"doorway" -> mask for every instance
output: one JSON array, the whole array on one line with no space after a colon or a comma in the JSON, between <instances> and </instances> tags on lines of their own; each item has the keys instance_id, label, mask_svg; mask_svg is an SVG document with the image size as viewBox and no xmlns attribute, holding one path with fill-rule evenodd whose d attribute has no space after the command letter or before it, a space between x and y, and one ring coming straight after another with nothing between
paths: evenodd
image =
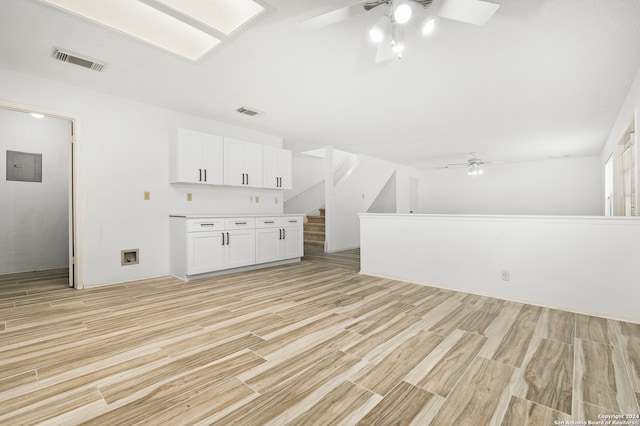
<instances>
[{"instance_id":1,"label":"doorway","mask_svg":"<svg viewBox=\"0 0 640 426\"><path fill-rule=\"evenodd\" d=\"M3 239L3 246L0 250L0 275L31 273L35 271L68 271L68 287L81 288L78 277L76 221L75 143L76 118L66 114L40 108L0 102L0 163L5 170L0 175L0 196L3 200L0 209L0 235Z\"/></svg>"}]
</instances>

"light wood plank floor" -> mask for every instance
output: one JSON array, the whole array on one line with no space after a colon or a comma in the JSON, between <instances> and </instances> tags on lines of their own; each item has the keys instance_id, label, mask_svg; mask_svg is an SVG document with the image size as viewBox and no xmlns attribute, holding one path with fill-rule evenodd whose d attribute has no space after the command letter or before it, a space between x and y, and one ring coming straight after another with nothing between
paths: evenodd
<instances>
[{"instance_id":1,"label":"light wood plank floor","mask_svg":"<svg viewBox=\"0 0 640 426\"><path fill-rule=\"evenodd\" d=\"M78 291L67 288L65 272L0 276L0 425L26 424L157 425L187 424L290 425L429 425L551 425L560 420L599 420L599 415L640 414L640 325L531 306L358 274L359 253L352 251L328 255L313 255L296 264L187 283L168 277Z\"/></svg>"}]
</instances>

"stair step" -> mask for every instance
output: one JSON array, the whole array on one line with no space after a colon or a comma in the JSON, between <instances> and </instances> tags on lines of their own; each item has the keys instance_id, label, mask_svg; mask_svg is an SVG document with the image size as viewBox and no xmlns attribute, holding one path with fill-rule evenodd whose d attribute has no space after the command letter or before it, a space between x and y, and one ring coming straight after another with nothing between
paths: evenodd
<instances>
[{"instance_id":1,"label":"stair step","mask_svg":"<svg viewBox=\"0 0 640 426\"><path fill-rule=\"evenodd\" d=\"M309 223L320 223L324 224L325 222L325 217L323 216L307 216L308 222Z\"/></svg>"},{"instance_id":2,"label":"stair step","mask_svg":"<svg viewBox=\"0 0 640 426\"><path fill-rule=\"evenodd\" d=\"M325 244L324 242L316 241L305 241L304 244L304 253L323 253Z\"/></svg>"},{"instance_id":3,"label":"stair step","mask_svg":"<svg viewBox=\"0 0 640 426\"><path fill-rule=\"evenodd\" d=\"M325 232L325 224L323 223L305 223L304 226L304 231L319 232Z\"/></svg>"},{"instance_id":4,"label":"stair step","mask_svg":"<svg viewBox=\"0 0 640 426\"><path fill-rule=\"evenodd\" d=\"M304 241L319 241L324 242L325 240L325 232L304 231Z\"/></svg>"}]
</instances>

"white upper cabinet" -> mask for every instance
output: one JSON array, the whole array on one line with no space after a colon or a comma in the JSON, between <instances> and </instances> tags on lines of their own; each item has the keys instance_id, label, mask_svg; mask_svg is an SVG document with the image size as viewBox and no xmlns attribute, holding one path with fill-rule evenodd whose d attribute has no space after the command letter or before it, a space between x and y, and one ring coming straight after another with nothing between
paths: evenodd
<instances>
[{"instance_id":1,"label":"white upper cabinet","mask_svg":"<svg viewBox=\"0 0 640 426\"><path fill-rule=\"evenodd\" d=\"M224 184L227 185L253 187L263 187L263 149L262 145L224 137Z\"/></svg>"},{"instance_id":2,"label":"white upper cabinet","mask_svg":"<svg viewBox=\"0 0 640 426\"><path fill-rule=\"evenodd\" d=\"M263 185L265 188L284 189L292 189L292 156L291 151L267 146L263 146Z\"/></svg>"},{"instance_id":3,"label":"white upper cabinet","mask_svg":"<svg viewBox=\"0 0 640 426\"><path fill-rule=\"evenodd\" d=\"M223 184L223 137L184 129L177 129L171 133L170 142L170 173L169 182L176 183Z\"/></svg>"},{"instance_id":4,"label":"white upper cabinet","mask_svg":"<svg viewBox=\"0 0 640 426\"><path fill-rule=\"evenodd\" d=\"M185 129L175 129L170 133L169 156L169 183L186 183L237 186L256 188L281 189L292 189L292 151L226 137Z\"/></svg>"}]
</instances>

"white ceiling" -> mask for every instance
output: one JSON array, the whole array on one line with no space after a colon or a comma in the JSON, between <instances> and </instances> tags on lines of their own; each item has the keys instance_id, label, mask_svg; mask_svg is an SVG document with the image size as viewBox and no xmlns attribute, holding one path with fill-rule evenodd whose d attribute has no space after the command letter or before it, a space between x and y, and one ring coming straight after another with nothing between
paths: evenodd
<instances>
[{"instance_id":1,"label":"white ceiling","mask_svg":"<svg viewBox=\"0 0 640 426\"><path fill-rule=\"evenodd\" d=\"M495 0L502 5L484 27L441 19L429 39L409 35L404 59L375 64L375 49L367 39L368 28L376 22L379 12L374 10L317 31L302 30L296 22L353 1L345 0L266 0L271 10L195 63L62 11L37 0L0 0L0 67L166 107L283 136L287 148L299 151L330 145L346 151L365 154L421 168L466 160L468 152L477 151L484 160L524 161L564 155L579 156L599 154L640 64L640 0ZM54 45L107 62L107 69L100 73L51 59ZM242 105L266 113L252 118L234 111Z\"/></svg>"}]
</instances>

